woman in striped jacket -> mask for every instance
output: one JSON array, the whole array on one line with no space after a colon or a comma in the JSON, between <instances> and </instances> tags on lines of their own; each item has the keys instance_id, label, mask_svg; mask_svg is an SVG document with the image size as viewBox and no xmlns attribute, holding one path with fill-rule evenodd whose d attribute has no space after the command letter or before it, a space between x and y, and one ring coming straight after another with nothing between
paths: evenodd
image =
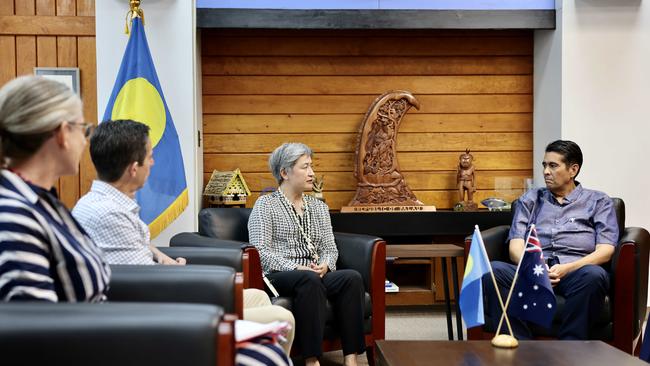
<instances>
[{"instance_id":1,"label":"woman in striped jacket","mask_svg":"<svg viewBox=\"0 0 650 366\"><path fill-rule=\"evenodd\" d=\"M60 176L77 174L80 158L93 125L84 122L81 101L75 93L62 83L35 76L23 76L9 82L0 89L0 159L2 166L0 173L0 301L35 300L57 302L102 301L110 276L110 270L100 251L57 197L54 187Z\"/></svg>"}]
</instances>

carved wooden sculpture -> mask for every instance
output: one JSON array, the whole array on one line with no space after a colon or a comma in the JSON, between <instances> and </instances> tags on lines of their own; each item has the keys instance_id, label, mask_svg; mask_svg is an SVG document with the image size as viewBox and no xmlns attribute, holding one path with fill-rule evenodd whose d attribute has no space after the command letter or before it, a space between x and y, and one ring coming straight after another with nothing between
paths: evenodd
<instances>
[{"instance_id":1,"label":"carved wooden sculpture","mask_svg":"<svg viewBox=\"0 0 650 366\"><path fill-rule=\"evenodd\" d=\"M371 105L363 120L359 133L356 152L355 169L355 176L357 180L357 191L349 206L370 205L423 205L408 187L400 170L397 158L397 148L396 139L399 126L403 117L412 106L419 110L419 101L408 91L390 91L377 98Z\"/></svg>"}]
</instances>

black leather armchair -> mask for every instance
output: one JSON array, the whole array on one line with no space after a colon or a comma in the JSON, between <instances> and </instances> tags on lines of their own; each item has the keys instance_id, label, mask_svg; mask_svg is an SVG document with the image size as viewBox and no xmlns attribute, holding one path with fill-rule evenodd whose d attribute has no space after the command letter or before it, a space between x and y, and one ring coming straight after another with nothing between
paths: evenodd
<instances>
[{"instance_id":1,"label":"black leather armchair","mask_svg":"<svg viewBox=\"0 0 650 366\"><path fill-rule=\"evenodd\" d=\"M237 272L242 272L244 265L242 258L242 252L240 248L231 248L227 247L223 248L215 247L208 247L202 248L194 247L181 246L177 247L158 247L159 250L165 254L173 258L182 257L187 260L187 264L194 265L213 265L231 267Z\"/></svg>"},{"instance_id":2,"label":"black leather armchair","mask_svg":"<svg viewBox=\"0 0 650 366\"><path fill-rule=\"evenodd\" d=\"M37 365L41 364L110 366L114 365L153 366L202 365L206 366L223 365L234 365L234 341L232 323L222 321L223 309L214 306L194 304L164 304L118 303L95 304L81 303L28 303L10 303L0 304L0 353L3 364Z\"/></svg>"},{"instance_id":3,"label":"black leather armchair","mask_svg":"<svg viewBox=\"0 0 650 366\"><path fill-rule=\"evenodd\" d=\"M200 264L223 265L232 267L237 271L243 273L244 283L244 288L263 288L263 282L261 278L258 278L258 274L261 270L261 264L258 252L249 243L245 242L229 240L224 240L206 236L191 232L183 232L173 236L170 241L170 247L158 247L162 252L172 257L184 257L188 260L188 264Z\"/></svg>"},{"instance_id":4,"label":"black leather armchair","mask_svg":"<svg viewBox=\"0 0 650 366\"><path fill-rule=\"evenodd\" d=\"M590 334L590 338L605 341L627 353L633 354L635 341L641 336L641 330L646 315L648 283L648 266L650 243L650 235L646 229L635 227L625 227L625 209L624 202L618 198L613 199L620 231L619 236L619 242L611 261L603 266L610 273L610 292L606 299L604 309L597 323ZM499 226L482 231L482 235L488 256L491 261L501 261L510 262L509 258L507 238L510 226ZM531 327L532 333L541 338L554 338L558 334L564 299L558 295L557 311L551 328ZM485 326L468 329L468 339L472 340L483 339L491 339L496 329L495 320L485 313L486 321ZM471 242L471 237L467 237L465 243L465 251L467 256Z\"/></svg>"},{"instance_id":5,"label":"black leather armchair","mask_svg":"<svg viewBox=\"0 0 650 366\"><path fill-rule=\"evenodd\" d=\"M167 266L157 265L152 266L136 265L111 265L112 274L107 297L109 302L165 302L206 304L215 305L223 308L226 313L237 314L240 319L243 315L243 282L241 274L236 273L232 267L209 265Z\"/></svg>"},{"instance_id":6,"label":"black leather armchair","mask_svg":"<svg viewBox=\"0 0 650 366\"><path fill-rule=\"evenodd\" d=\"M370 364L374 364L374 342L385 338L385 242L380 238L366 235L339 233L334 233L339 255L337 268L346 269L355 269L362 275L366 291L365 324L367 355ZM250 265L249 271L251 287L263 289L262 272L257 250L248 243L248 219L252 209L216 208L209 208L199 211L199 233L186 233L183 241L175 241L176 237L171 241L170 246L236 246L241 248L249 255ZM341 345L334 324L327 324L325 334L324 351L339 349ZM291 298L275 298L273 302L291 310ZM191 235L197 237L196 241L191 240Z\"/></svg>"}]
</instances>

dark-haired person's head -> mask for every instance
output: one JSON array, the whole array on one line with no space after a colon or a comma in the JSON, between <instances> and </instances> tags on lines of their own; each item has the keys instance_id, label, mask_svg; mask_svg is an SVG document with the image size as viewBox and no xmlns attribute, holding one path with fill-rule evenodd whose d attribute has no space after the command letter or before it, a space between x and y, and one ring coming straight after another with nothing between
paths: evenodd
<instances>
[{"instance_id":1,"label":"dark-haired person's head","mask_svg":"<svg viewBox=\"0 0 650 366\"><path fill-rule=\"evenodd\" d=\"M105 182L112 183L122 180L133 184L139 188L143 186L150 172L150 168L153 163L151 142L149 138L149 127L144 124L130 120L115 120L100 123L92 135L90 141L90 154L99 179Z\"/></svg>"},{"instance_id":2,"label":"dark-haired person's head","mask_svg":"<svg viewBox=\"0 0 650 366\"><path fill-rule=\"evenodd\" d=\"M546 146L544 159L542 164L544 169L544 177L546 185L551 191L561 191L568 187L575 186L575 179L580 171L583 161L583 157L581 149L575 142L567 140L556 140Z\"/></svg>"}]
</instances>

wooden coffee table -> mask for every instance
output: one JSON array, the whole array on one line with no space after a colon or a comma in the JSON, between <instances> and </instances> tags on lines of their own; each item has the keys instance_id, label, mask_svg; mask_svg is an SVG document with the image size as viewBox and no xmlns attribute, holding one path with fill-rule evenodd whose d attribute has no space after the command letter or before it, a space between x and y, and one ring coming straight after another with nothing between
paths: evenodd
<instances>
[{"instance_id":1,"label":"wooden coffee table","mask_svg":"<svg viewBox=\"0 0 650 366\"><path fill-rule=\"evenodd\" d=\"M520 341L519 347L514 349L501 349L492 347L489 341L384 341L377 341L377 365L382 366L389 366L406 365L410 366L449 365L496 365L500 366L517 365L564 366L595 365L628 366L634 365L643 366L648 364L601 341Z\"/></svg>"}]
</instances>

